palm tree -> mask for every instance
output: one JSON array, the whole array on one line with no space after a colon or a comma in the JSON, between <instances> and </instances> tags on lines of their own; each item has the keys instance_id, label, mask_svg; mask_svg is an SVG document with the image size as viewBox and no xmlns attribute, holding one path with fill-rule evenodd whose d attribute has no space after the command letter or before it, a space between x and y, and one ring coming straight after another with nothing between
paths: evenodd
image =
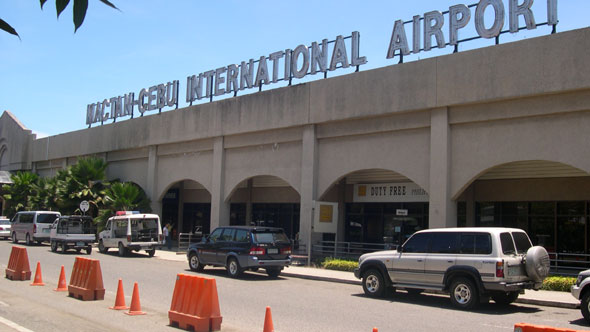
<instances>
[{"instance_id":1,"label":"palm tree","mask_svg":"<svg viewBox=\"0 0 590 332\"><path fill-rule=\"evenodd\" d=\"M103 199L106 187L108 187L106 180L106 170L107 164L103 159L95 157L80 158L77 164L70 166L66 171L63 182L63 187L61 195L63 199L63 212L70 214L79 212L79 203L84 200L88 201L90 205L90 215L96 216L103 203Z\"/></svg>"},{"instance_id":2,"label":"palm tree","mask_svg":"<svg viewBox=\"0 0 590 332\"><path fill-rule=\"evenodd\" d=\"M151 212L151 202L142 188L136 184L131 182L114 182L105 190L105 194L103 200L104 205L95 221L98 225L98 229L102 229L107 219L116 214L116 211L126 211L137 210L146 213Z\"/></svg>"},{"instance_id":3,"label":"palm tree","mask_svg":"<svg viewBox=\"0 0 590 332\"><path fill-rule=\"evenodd\" d=\"M3 196L7 205L5 211L7 216L11 218L17 211L31 210L33 206L33 202L32 198L36 196L35 187L39 178L36 174L29 172L18 172L15 174L11 175L12 184L4 185L2 188L5 193Z\"/></svg>"}]
</instances>

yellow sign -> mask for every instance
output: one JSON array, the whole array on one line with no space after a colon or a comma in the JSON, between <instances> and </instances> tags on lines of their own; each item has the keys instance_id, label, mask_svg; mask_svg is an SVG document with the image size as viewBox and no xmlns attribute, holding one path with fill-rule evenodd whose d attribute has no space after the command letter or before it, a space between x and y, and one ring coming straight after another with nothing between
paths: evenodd
<instances>
[{"instance_id":1,"label":"yellow sign","mask_svg":"<svg viewBox=\"0 0 590 332\"><path fill-rule=\"evenodd\" d=\"M364 185L359 185L358 187L358 191L357 195L360 196L366 196L366 186Z\"/></svg>"},{"instance_id":2,"label":"yellow sign","mask_svg":"<svg viewBox=\"0 0 590 332\"><path fill-rule=\"evenodd\" d=\"M320 212L319 221L322 222L331 223L333 219L333 206L331 205L320 205Z\"/></svg>"}]
</instances>

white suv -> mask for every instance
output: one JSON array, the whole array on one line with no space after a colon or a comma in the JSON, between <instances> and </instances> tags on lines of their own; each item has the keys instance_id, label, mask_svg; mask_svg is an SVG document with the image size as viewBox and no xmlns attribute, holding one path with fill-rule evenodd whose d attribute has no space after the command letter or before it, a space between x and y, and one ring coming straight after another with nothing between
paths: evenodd
<instances>
[{"instance_id":1,"label":"white suv","mask_svg":"<svg viewBox=\"0 0 590 332\"><path fill-rule=\"evenodd\" d=\"M523 230L510 228L443 228L425 230L414 233L402 246L398 246L397 250L381 251L362 255L359 259L359 266L355 271L355 276L362 279L362 283L365 294L374 297L384 296L386 290L398 287L406 289L409 293L418 294L424 290L449 291L452 304L460 309L471 309L479 303L488 301L490 297L498 304L508 304L513 302L524 289L540 289L543 280L549 273L549 257L546 250L539 246L532 246L530 239Z\"/></svg>"},{"instance_id":2,"label":"white suv","mask_svg":"<svg viewBox=\"0 0 590 332\"><path fill-rule=\"evenodd\" d=\"M106 253L109 248L118 248L119 256L125 256L132 250L134 251L145 250L150 257L154 256L156 249L161 247L163 243L163 236L159 216L155 214L141 214L130 211L118 211L117 216L109 218L103 231L99 233L98 240L98 248L101 253Z\"/></svg>"}]
</instances>

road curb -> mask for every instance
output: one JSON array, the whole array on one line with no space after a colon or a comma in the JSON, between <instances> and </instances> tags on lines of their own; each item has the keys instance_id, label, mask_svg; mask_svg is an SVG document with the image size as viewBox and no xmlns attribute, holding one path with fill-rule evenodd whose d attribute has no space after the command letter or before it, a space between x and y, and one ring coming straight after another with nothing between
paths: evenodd
<instances>
[{"instance_id":1,"label":"road curb","mask_svg":"<svg viewBox=\"0 0 590 332\"><path fill-rule=\"evenodd\" d=\"M291 273L283 271L281 275L290 277L310 280L339 283L354 285L362 285L361 281L357 281L335 278L319 276L309 275L304 275L295 273ZM561 302L535 299L518 298L515 302L517 303L553 307L571 309L575 309L579 308L579 304Z\"/></svg>"},{"instance_id":2,"label":"road curb","mask_svg":"<svg viewBox=\"0 0 590 332\"><path fill-rule=\"evenodd\" d=\"M295 273L291 273L283 271L280 275L291 277L310 280L329 282L347 284L353 285L357 285L359 286L363 284L360 281L348 280L336 278L327 277L310 275L304 275Z\"/></svg>"},{"instance_id":3,"label":"road curb","mask_svg":"<svg viewBox=\"0 0 590 332\"><path fill-rule=\"evenodd\" d=\"M579 308L579 304L560 302L535 299L518 298L515 302L518 303L527 304L531 304L535 305L553 307L571 309L575 309Z\"/></svg>"}]
</instances>

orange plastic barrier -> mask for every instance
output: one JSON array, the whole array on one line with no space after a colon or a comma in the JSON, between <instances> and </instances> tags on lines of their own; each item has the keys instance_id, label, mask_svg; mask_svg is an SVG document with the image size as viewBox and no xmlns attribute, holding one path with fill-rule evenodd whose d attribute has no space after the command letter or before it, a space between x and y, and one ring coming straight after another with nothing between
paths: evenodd
<instances>
[{"instance_id":1,"label":"orange plastic barrier","mask_svg":"<svg viewBox=\"0 0 590 332\"><path fill-rule=\"evenodd\" d=\"M28 256L26 248L21 247L13 246L9 260L8 266L6 269L6 278L13 280L30 280L31 276L31 272L29 264Z\"/></svg>"},{"instance_id":2,"label":"orange plastic barrier","mask_svg":"<svg viewBox=\"0 0 590 332\"><path fill-rule=\"evenodd\" d=\"M524 323L519 323L514 325L514 332L589 332L586 330L576 330L564 328L559 328L546 326L536 325Z\"/></svg>"},{"instance_id":3,"label":"orange plastic barrier","mask_svg":"<svg viewBox=\"0 0 590 332\"><path fill-rule=\"evenodd\" d=\"M101 269L99 260L80 257L76 257L71 276L70 282L68 286L68 290L69 296L86 301L91 300L104 300L105 289L104 289Z\"/></svg>"},{"instance_id":4,"label":"orange plastic barrier","mask_svg":"<svg viewBox=\"0 0 590 332\"><path fill-rule=\"evenodd\" d=\"M221 327L222 317L220 314L219 303L215 279L182 274L178 274L174 290L169 316L170 325L179 327L186 330L193 330L196 332L220 331Z\"/></svg>"}]
</instances>

